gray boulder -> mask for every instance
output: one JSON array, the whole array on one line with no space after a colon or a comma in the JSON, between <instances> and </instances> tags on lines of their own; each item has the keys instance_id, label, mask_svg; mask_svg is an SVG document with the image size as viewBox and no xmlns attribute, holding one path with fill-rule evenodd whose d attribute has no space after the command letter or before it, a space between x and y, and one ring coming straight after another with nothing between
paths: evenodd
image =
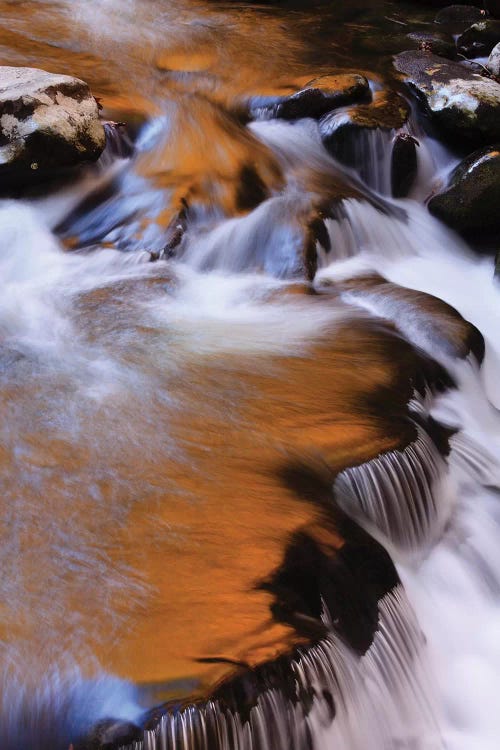
<instances>
[{"instance_id":1,"label":"gray boulder","mask_svg":"<svg viewBox=\"0 0 500 750\"><path fill-rule=\"evenodd\" d=\"M52 170L72 166L84 161L97 160L105 145L105 131L99 119L98 106L86 83L70 76L53 74L33 68L0 67L0 177L6 177L21 171Z\"/></svg>"},{"instance_id":2,"label":"gray boulder","mask_svg":"<svg viewBox=\"0 0 500 750\"><path fill-rule=\"evenodd\" d=\"M444 130L450 138L458 142L482 145L500 140L500 84L490 79L468 70L465 66L422 51L407 51L395 56L394 61L395 68L402 74L405 81L418 95L435 124Z\"/></svg>"},{"instance_id":3,"label":"gray boulder","mask_svg":"<svg viewBox=\"0 0 500 750\"><path fill-rule=\"evenodd\" d=\"M496 77L500 77L500 42L492 49L486 66L490 72Z\"/></svg>"},{"instance_id":4,"label":"gray boulder","mask_svg":"<svg viewBox=\"0 0 500 750\"><path fill-rule=\"evenodd\" d=\"M429 209L431 213L453 228L460 231L467 230L495 230L500 229L500 148L484 148L475 152L462 161L452 173L447 188L441 193L433 197L429 203Z\"/></svg>"}]
</instances>

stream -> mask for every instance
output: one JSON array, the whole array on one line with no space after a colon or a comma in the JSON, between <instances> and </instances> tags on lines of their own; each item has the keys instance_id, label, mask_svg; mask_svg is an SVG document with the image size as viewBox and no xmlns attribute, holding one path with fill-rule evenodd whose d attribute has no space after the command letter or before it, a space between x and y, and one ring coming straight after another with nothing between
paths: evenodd
<instances>
[{"instance_id":1,"label":"stream","mask_svg":"<svg viewBox=\"0 0 500 750\"><path fill-rule=\"evenodd\" d=\"M429 213L424 202L459 160L454 152L425 127L414 103L390 71L379 45L398 44L402 13L423 17L417 4L381 1L250 6L194 0L0 0L2 64L66 73L87 80L112 126L104 155L71 177L0 198L0 749L10 750L89 750L100 747L157 750L496 750L500 733L500 548L500 296L492 256L481 254ZM314 118L278 119L267 110L277 96L332 70L366 75L372 91L398 91L412 110L401 132L418 139L418 176L407 198L390 196L390 148L395 131L376 130L356 140L350 167L327 152Z\"/></svg>"}]
</instances>

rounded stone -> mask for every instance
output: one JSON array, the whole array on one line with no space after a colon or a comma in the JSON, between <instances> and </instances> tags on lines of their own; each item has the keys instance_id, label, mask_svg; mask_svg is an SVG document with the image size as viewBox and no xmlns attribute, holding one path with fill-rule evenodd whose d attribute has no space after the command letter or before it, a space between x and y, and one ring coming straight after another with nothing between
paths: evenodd
<instances>
[{"instance_id":1,"label":"rounded stone","mask_svg":"<svg viewBox=\"0 0 500 750\"><path fill-rule=\"evenodd\" d=\"M422 51L406 51L394 57L394 64L410 88L415 92L434 122L447 134L448 138L460 145L486 145L500 139L500 84L491 79L473 72L462 65Z\"/></svg>"},{"instance_id":2,"label":"rounded stone","mask_svg":"<svg viewBox=\"0 0 500 750\"><path fill-rule=\"evenodd\" d=\"M496 77L500 77L500 41L492 50L489 56L486 66L491 73Z\"/></svg>"},{"instance_id":3,"label":"rounded stone","mask_svg":"<svg viewBox=\"0 0 500 750\"><path fill-rule=\"evenodd\" d=\"M34 171L67 167L86 161L96 160L104 149L106 138L103 126L99 118L98 105L87 84L76 78L64 75L52 74L42 70L30 68L0 67L0 174L6 175L18 170L25 170L28 176Z\"/></svg>"},{"instance_id":4,"label":"rounded stone","mask_svg":"<svg viewBox=\"0 0 500 750\"><path fill-rule=\"evenodd\" d=\"M430 52L437 55L451 59L456 58L456 45L451 35L438 32L431 33L429 32L412 32L406 35L416 48Z\"/></svg>"},{"instance_id":5,"label":"rounded stone","mask_svg":"<svg viewBox=\"0 0 500 750\"><path fill-rule=\"evenodd\" d=\"M500 214L498 210L500 203L500 146L478 150L462 161L451 174L447 188L441 193L433 197L429 203L429 209L431 213L456 230L485 229L500 229Z\"/></svg>"},{"instance_id":6,"label":"rounded stone","mask_svg":"<svg viewBox=\"0 0 500 750\"><path fill-rule=\"evenodd\" d=\"M461 26L463 27L484 19L486 15L485 11L477 7L472 5L455 4L446 7L439 11L435 18L435 23L452 26Z\"/></svg>"}]
</instances>

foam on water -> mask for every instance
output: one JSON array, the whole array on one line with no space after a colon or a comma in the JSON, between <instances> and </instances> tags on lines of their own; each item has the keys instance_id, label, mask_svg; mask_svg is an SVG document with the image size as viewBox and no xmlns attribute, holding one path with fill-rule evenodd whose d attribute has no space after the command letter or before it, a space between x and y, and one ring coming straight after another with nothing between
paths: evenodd
<instances>
[{"instance_id":1,"label":"foam on water","mask_svg":"<svg viewBox=\"0 0 500 750\"><path fill-rule=\"evenodd\" d=\"M500 288L493 277L492 260L473 255L461 239L434 219L418 204L404 200L408 221L389 219L365 205L351 201L345 208L350 239L349 252L340 251L340 262L334 261L320 272L319 279L340 279L375 270L396 283L435 295L451 304L480 329L486 340L485 362L480 370L472 361L458 364L449 360L438 350L430 352L450 369L458 383L458 389L441 397L432 413L440 422L462 429L451 441L449 481L454 499L441 537L425 557L410 564L400 560L399 571L426 638L441 710L441 727L445 746L451 750L494 750L500 735L500 714L496 687L500 670L500 606L497 599L500 586L500 555L498 548L500 517L497 506L500 488L500 418L498 413L500 372L499 361ZM422 341L417 320L414 332L406 326L407 335L418 343Z\"/></svg>"}]
</instances>

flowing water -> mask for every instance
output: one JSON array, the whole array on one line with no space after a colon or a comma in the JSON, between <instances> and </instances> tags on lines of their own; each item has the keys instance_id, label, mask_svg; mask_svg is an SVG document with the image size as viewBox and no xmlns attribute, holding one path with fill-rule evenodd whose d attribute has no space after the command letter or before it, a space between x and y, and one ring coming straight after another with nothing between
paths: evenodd
<instances>
[{"instance_id":1,"label":"flowing water","mask_svg":"<svg viewBox=\"0 0 500 750\"><path fill-rule=\"evenodd\" d=\"M500 485L500 298L491 257L480 256L429 214L422 203L458 159L424 129L415 110L402 130L419 139L417 180L407 200L390 198L390 146L396 131L377 131L358 142L353 165L346 168L325 150L315 120L274 120L265 106L314 77L339 70L365 72L373 91L398 86L378 45L396 44L401 5L380 2L277 8L152 0L3 0L0 36L3 64L37 66L87 79L108 120L126 122L126 129L108 126L108 146L100 161L69 178L0 199L0 572L0 746L2 750L58 750L110 746L194 750L494 750L500 736L498 677L500 673L500 516L498 504ZM248 107L261 114L248 122Z\"/></svg>"}]
</instances>

